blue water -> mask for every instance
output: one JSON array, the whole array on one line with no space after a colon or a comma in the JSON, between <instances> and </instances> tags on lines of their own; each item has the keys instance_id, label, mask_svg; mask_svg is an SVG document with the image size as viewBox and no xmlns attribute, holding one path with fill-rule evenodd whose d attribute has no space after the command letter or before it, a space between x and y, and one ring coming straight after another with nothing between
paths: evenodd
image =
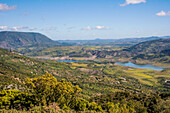
<instances>
[{"instance_id":1,"label":"blue water","mask_svg":"<svg viewBox=\"0 0 170 113\"><path fill-rule=\"evenodd\" d=\"M147 69L152 69L158 71L160 71L164 69L164 67L160 67L152 65L140 65L129 62L125 63L115 62L119 65L126 66L138 68ZM66 59L62 60L58 60L56 61L63 62L70 62L83 61L81 60L69 60Z\"/></svg>"},{"instance_id":2,"label":"blue water","mask_svg":"<svg viewBox=\"0 0 170 113\"><path fill-rule=\"evenodd\" d=\"M124 63L116 62L119 66L120 65L132 67L146 69L152 69L158 71L160 71L164 69L164 67L160 67L152 65L140 65L129 62L128 63Z\"/></svg>"},{"instance_id":3,"label":"blue water","mask_svg":"<svg viewBox=\"0 0 170 113\"><path fill-rule=\"evenodd\" d=\"M69 60L66 59L62 60L58 60L56 61L63 62L72 62L81 61L79 60Z\"/></svg>"}]
</instances>

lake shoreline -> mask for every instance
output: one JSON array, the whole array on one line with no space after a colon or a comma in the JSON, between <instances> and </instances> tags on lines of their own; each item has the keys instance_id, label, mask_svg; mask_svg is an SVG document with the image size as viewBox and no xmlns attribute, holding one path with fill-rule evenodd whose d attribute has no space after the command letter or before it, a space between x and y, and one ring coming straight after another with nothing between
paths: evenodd
<instances>
[{"instance_id":1,"label":"lake shoreline","mask_svg":"<svg viewBox=\"0 0 170 113\"><path fill-rule=\"evenodd\" d=\"M152 65L144 64L135 64L131 62L124 63L118 62L114 62L118 65L119 65L131 67L143 69L151 69L157 71L161 71L165 69L167 68L165 67L161 67Z\"/></svg>"},{"instance_id":2,"label":"lake shoreline","mask_svg":"<svg viewBox=\"0 0 170 113\"><path fill-rule=\"evenodd\" d=\"M142 65L147 65L145 64L150 65L152 65L161 67L170 68L170 64L169 63L165 63L155 62L147 60L134 60L130 58L124 59L126 58L116 58L118 57L112 59L116 62L119 62L124 63L131 62L135 64Z\"/></svg>"},{"instance_id":3,"label":"lake shoreline","mask_svg":"<svg viewBox=\"0 0 170 113\"><path fill-rule=\"evenodd\" d=\"M121 59L113 58L108 58L100 59L93 57L94 58L89 57L91 58L79 57L81 58L77 57L72 57L66 56L60 57L56 57L42 56L39 56L35 57L31 57L33 58L47 60L55 60L53 61L62 60L71 60L82 61L95 60L93 61L98 60L96 61L110 60L115 62L126 63L130 62L135 64L138 65L151 65L159 67L170 68L170 64L161 63L153 62L146 60L132 60L129 58L130 59L119 58Z\"/></svg>"}]
</instances>

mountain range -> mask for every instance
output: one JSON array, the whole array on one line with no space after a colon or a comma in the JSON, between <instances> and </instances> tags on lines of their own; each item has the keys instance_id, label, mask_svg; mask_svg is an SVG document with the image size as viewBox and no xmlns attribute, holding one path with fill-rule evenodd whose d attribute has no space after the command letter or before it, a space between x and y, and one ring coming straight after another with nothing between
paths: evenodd
<instances>
[{"instance_id":1,"label":"mountain range","mask_svg":"<svg viewBox=\"0 0 170 113\"><path fill-rule=\"evenodd\" d=\"M21 32L7 31L4 31L0 32L0 48L11 49L11 48L19 50L17 49L20 48L27 48L34 47L32 48L30 49L37 48L37 49L40 48L50 47L68 45L89 45L94 46L99 45L103 46L101 45L121 46L130 46L143 42L152 40L163 39L170 39L170 36L156 37L156 36L140 38L133 38L115 39L104 39L86 40L59 40L55 41L44 35L39 33L29 32Z\"/></svg>"},{"instance_id":2,"label":"mountain range","mask_svg":"<svg viewBox=\"0 0 170 113\"><path fill-rule=\"evenodd\" d=\"M64 43L66 43L74 45L84 45L99 46L109 45L116 46L129 46L137 44L142 42L154 40L163 39L170 39L170 36L160 36L162 37L155 36L153 36L151 37L134 38L130 38L114 39L103 39L87 40L57 40L57 42Z\"/></svg>"},{"instance_id":3,"label":"mountain range","mask_svg":"<svg viewBox=\"0 0 170 113\"><path fill-rule=\"evenodd\" d=\"M23 32L15 32L3 31L5 32L0 32L0 48L10 49L12 48L20 53L31 56L38 56L59 57L63 57L67 56L72 57L77 57L108 58L115 57L126 58L135 60L139 59L148 60L152 61L168 63L170 59L169 57L170 45L170 36L158 37L137 38L119 39L106 39L86 40L87 41L82 40L68 41L69 40L63 41L56 41L52 40L46 36L39 33ZM122 47L118 49L114 49L115 46L123 46L123 49ZM107 47L108 43L111 47L109 48ZM84 44L88 44L85 47ZM99 46L100 44L100 48L96 47ZM71 46L67 46L67 45L71 45Z\"/></svg>"}]
</instances>

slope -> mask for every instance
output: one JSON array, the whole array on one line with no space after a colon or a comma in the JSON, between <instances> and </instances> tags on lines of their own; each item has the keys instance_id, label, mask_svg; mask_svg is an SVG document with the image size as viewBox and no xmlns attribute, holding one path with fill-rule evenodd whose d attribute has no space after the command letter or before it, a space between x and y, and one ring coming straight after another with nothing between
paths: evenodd
<instances>
[{"instance_id":1,"label":"slope","mask_svg":"<svg viewBox=\"0 0 170 113\"><path fill-rule=\"evenodd\" d=\"M160 39L158 40L148 41L140 43L130 47L130 48L122 50L121 52L120 50L120 55L119 55L120 57L131 58L132 61L133 59L133 62L138 63L163 63L168 65L170 62L170 53L169 55L170 47L170 39Z\"/></svg>"},{"instance_id":2,"label":"slope","mask_svg":"<svg viewBox=\"0 0 170 113\"><path fill-rule=\"evenodd\" d=\"M10 49L13 48L14 50L18 50L19 52L23 53L31 51L31 49L39 50L39 49L48 47L57 46L61 45L61 44L48 38L48 37L39 33L27 32L18 32L6 31L2 31L4 32L0 32L0 48Z\"/></svg>"},{"instance_id":3,"label":"slope","mask_svg":"<svg viewBox=\"0 0 170 113\"><path fill-rule=\"evenodd\" d=\"M130 47L130 48L124 50L122 51L128 52L132 55L130 56L134 56L142 54L155 54L167 49L170 49L170 39L158 39L160 40L155 40L143 42Z\"/></svg>"},{"instance_id":4,"label":"slope","mask_svg":"<svg viewBox=\"0 0 170 113\"><path fill-rule=\"evenodd\" d=\"M94 95L98 95L103 94L120 91L129 91L141 93L142 92L146 93L147 92L153 92L156 90L163 92L169 91L169 82L164 83L169 80L169 74L170 70L166 70L159 72L153 70L139 69L126 67L122 66L118 66L114 65L114 62L96 62L92 61L67 63L54 61L48 61L40 60L29 58L24 56L9 52L3 49L0 49L0 89L9 89L13 88L18 89L25 89L23 82L26 77L33 78L44 74L48 72L54 75L58 80L65 79L75 85L79 85L82 89L82 94L86 97Z\"/></svg>"}]
</instances>

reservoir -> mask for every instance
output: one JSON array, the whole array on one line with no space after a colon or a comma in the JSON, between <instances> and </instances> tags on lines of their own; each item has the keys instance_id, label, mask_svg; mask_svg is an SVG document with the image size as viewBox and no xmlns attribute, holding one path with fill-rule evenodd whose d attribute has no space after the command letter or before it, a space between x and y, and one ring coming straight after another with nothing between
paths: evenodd
<instances>
[{"instance_id":1,"label":"reservoir","mask_svg":"<svg viewBox=\"0 0 170 113\"><path fill-rule=\"evenodd\" d=\"M58 60L56 61L63 62L72 62L81 61L79 60L69 60L66 59L62 60Z\"/></svg>"},{"instance_id":2,"label":"reservoir","mask_svg":"<svg viewBox=\"0 0 170 113\"><path fill-rule=\"evenodd\" d=\"M135 64L131 62L124 63L116 62L118 65L126 66L138 68L147 69L152 69L158 71L160 71L164 69L164 67L162 67L151 65L143 65ZM65 59L63 60L58 60L56 61L63 62L71 62L82 61L86 61L84 60L69 60Z\"/></svg>"},{"instance_id":3,"label":"reservoir","mask_svg":"<svg viewBox=\"0 0 170 113\"><path fill-rule=\"evenodd\" d=\"M119 65L126 66L138 68L147 69L152 69L158 71L160 71L164 69L164 67L160 67L152 65L140 65L129 62L125 63L115 62Z\"/></svg>"}]
</instances>

